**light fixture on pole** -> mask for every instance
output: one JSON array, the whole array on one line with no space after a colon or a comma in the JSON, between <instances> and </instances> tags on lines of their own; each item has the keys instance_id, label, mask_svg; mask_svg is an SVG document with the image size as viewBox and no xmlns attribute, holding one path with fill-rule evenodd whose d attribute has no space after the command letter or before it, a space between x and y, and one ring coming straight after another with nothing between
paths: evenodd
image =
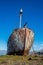
<instances>
[{"instance_id":1,"label":"light fixture on pole","mask_svg":"<svg viewBox=\"0 0 43 65\"><path fill-rule=\"evenodd\" d=\"M22 16L22 12L23 12L21 7L20 12L20 28L21 28Z\"/></svg>"}]
</instances>

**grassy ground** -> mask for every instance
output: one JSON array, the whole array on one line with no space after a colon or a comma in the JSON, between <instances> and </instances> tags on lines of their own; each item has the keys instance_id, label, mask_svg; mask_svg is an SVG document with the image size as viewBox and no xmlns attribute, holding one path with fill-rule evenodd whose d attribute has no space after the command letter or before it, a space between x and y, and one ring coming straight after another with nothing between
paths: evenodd
<instances>
[{"instance_id":1,"label":"grassy ground","mask_svg":"<svg viewBox=\"0 0 43 65\"><path fill-rule=\"evenodd\" d=\"M11 55L9 56L5 55L7 56L0 56L0 65L43 65L43 57L41 56L36 56L38 57L32 56L15 56Z\"/></svg>"}]
</instances>

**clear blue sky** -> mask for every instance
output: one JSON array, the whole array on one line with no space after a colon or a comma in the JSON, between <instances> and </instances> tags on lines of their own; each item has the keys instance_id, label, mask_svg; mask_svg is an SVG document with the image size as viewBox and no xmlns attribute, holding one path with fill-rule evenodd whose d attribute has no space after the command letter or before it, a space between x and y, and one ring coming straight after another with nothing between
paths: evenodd
<instances>
[{"instance_id":1,"label":"clear blue sky","mask_svg":"<svg viewBox=\"0 0 43 65\"><path fill-rule=\"evenodd\" d=\"M15 28L19 28L19 11L21 7L23 10L22 23L22 28L24 24L26 22L28 22L28 23L27 27L32 29L34 32L34 41L33 45L35 50L38 50L43 48L43 0L0 0L0 50L6 50L7 48L7 42L10 35Z\"/></svg>"}]
</instances>

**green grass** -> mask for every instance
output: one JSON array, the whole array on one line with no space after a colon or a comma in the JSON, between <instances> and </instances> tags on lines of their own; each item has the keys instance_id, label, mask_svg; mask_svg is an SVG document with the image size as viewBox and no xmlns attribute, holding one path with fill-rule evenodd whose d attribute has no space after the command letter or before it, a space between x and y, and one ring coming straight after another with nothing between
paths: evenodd
<instances>
[{"instance_id":1,"label":"green grass","mask_svg":"<svg viewBox=\"0 0 43 65\"><path fill-rule=\"evenodd\" d=\"M33 56L18 56L14 55L16 56L12 55L7 55L5 56L0 56L0 65L43 65L43 57L41 56L35 56L37 57Z\"/></svg>"}]
</instances>

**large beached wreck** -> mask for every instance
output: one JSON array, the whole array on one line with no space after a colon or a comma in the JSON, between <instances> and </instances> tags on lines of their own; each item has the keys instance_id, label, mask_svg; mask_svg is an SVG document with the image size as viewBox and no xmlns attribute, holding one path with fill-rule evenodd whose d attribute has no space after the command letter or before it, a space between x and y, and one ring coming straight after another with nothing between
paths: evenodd
<instances>
[{"instance_id":1,"label":"large beached wreck","mask_svg":"<svg viewBox=\"0 0 43 65\"><path fill-rule=\"evenodd\" d=\"M23 29L22 27L21 29L21 16L20 19L20 28L14 30L12 34L10 36L8 40L7 47L7 54L10 55L16 54L19 55L28 55L29 54L29 50L30 50L33 43L34 38L34 34L33 31L27 28L25 24ZM22 11L21 9L20 15L22 15Z\"/></svg>"}]
</instances>

